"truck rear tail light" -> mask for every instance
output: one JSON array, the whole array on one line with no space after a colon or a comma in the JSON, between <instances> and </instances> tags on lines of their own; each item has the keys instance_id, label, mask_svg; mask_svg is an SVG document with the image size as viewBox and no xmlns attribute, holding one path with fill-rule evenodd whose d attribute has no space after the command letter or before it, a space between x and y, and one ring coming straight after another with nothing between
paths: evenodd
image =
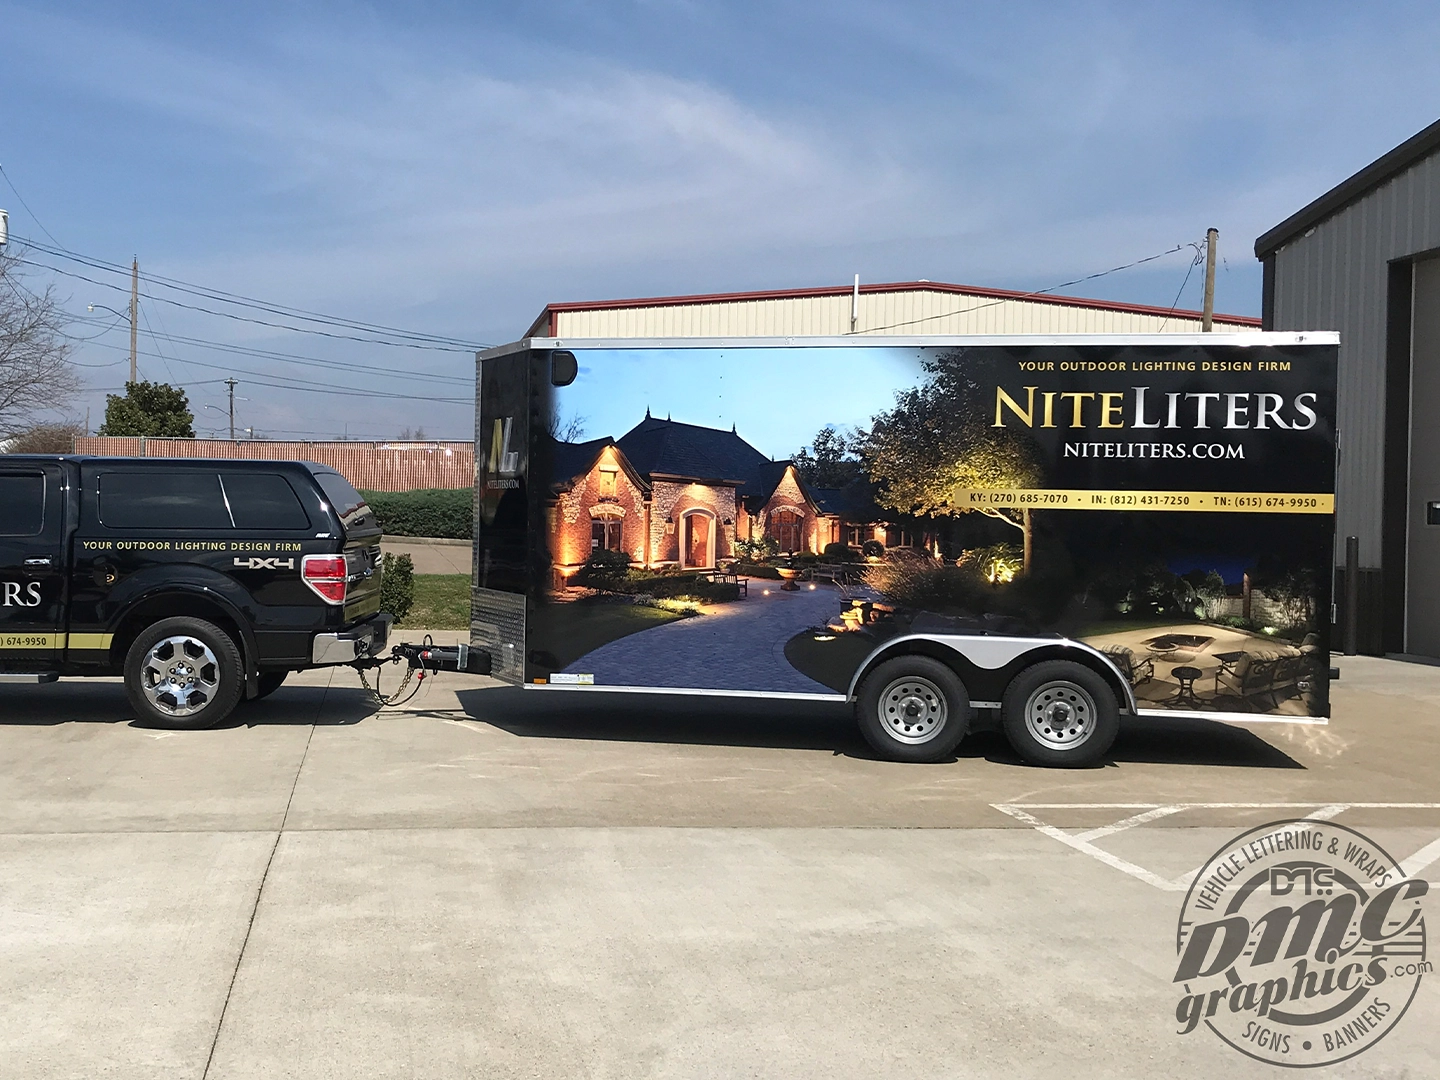
<instances>
[{"instance_id":1,"label":"truck rear tail light","mask_svg":"<svg viewBox=\"0 0 1440 1080\"><path fill-rule=\"evenodd\" d=\"M343 555L306 555L302 560L302 581L328 604L342 605L346 598L348 577L346 560Z\"/></svg>"}]
</instances>

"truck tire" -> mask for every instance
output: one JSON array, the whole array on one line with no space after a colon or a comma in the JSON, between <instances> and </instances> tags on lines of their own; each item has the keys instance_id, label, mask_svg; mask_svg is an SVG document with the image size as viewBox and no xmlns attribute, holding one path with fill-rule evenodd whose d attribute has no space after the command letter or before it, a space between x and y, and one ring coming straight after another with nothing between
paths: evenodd
<instances>
[{"instance_id":1,"label":"truck tire","mask_svg":"<svg viewBox=\"0 0 1440 1080\"><path fill-rule=\"evenodd\" d=\"M228 634L210 622L190 617L174 617L158 621L145 629L132 643L125 658L124 676L127 693L138 719L143 725L180 730L196 730L210 727L226 719L239 701L244 691L244 674L239 650Z\"/></svg>"},{"instance_id":2,"label":"truck tire","mask_svg":"<svg viewBox=\"0 0 1440 1080\"><path fill-rule=\"evenodd\" d=\"M912 763L930 763L948 759L966 734L971 711L969 697L963 683L948 666L928 656L905 656L882 662L864 680L857 695L856 714L859 727L870 746L885 759Z\"/></svg>"},{"instance_id":3,"label":"truck tire","mask_svg":"<svg viewBox=\"0 0 1440 1080\"><path fill-rule=\"evenodd\" d=\"M1002 702L1002 724L1010 745L1029 764L1050 767L1090 767L1100 762L1111 748L1119 730L1119 713L1115 694L1105 679L1091 668L1069 661L1044 661L1021 671L1008 686Z\"/></svg>"}]
</instances>

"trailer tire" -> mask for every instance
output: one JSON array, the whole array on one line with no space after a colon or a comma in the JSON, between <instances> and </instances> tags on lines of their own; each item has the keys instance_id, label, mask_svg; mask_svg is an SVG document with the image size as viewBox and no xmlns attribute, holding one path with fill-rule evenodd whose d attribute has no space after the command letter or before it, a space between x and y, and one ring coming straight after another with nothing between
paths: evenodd
<instances>
[{"instance_id":1,"label":"trailer tire","mask_svg":"<svg viewBox=\"0 0 1440 1080\"><path fill-rule=\"evenodd\" d=\"M1002 725L1010 745L1029 764L1048 767L1090 767L1099 763L1111 748L1119 730L1119 711L1114 691L1103 677L1085 665L1056 659L1039 663L1021 671L1006 689L1002 704Z\"/></svg>"},{"instance_id":2,"label":"trailer tire","mask_svg":"<svg viewBox=\"0 0 1440 1080\"><path fill-rule=\"evenodd\" d=\"M968 692L959 677L945 664L926 656L905 656L883 662L867 675L856 698L856 719L867 742L881 756L890 760L914 763L930 763L948 759L966 734L971 710Z\"/></svg>"},{"instance_id":3,"label":"trailer tire","mask_svg":"<svg viewBox=\"0 0 1440 1080\"><path fill-rule=\"evenodd\" d=\"M125 655L124 678L127 694L141 725L178 730L197 730L211 727L227 718L241 698L246 681L239 648L224 630L210 622L193 617L171 617L150 625L135 638Z\"/></svg>"}]
</instances>

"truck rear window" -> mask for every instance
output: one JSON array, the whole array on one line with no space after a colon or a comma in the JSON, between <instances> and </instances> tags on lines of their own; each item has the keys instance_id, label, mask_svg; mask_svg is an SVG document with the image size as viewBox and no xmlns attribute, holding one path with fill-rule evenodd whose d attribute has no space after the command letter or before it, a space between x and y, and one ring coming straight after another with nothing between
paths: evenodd
<instances>
[{"instance_id":1,"label":"truck rear window","mask_svg":"<svg viewBox=\"0 0 1440 1080\"><path fill-rule=\"evenodd\" d=\"M99 517L104 526L125 529L233 529L217 473L166 469L102 473L99 478Z\"/></svg>"},{"instance_id":2,"label":"truck rear window","mask_svg":"<svg viewBox=\"0 0 1440 1080\"><path fill-rule=\"evenodd\" d=\"M363 498L343 476L333 472L316 472L314 474L327 499L340 517L343 526L347 528L368 514L368 506Z\"/></svg>"},{"instance_id":3,"label":"truck rear window","mask_svg":"<svg viewBox=\"0 0 1440 1080\"><path fill-rule=\"evenodd\" d=\"M236 529L256 531L277 530L304 530L309 528L310 521L295 492L284 476L264 473L236 472L221 474L221 480Z\"/></svg>"}]
</instances>

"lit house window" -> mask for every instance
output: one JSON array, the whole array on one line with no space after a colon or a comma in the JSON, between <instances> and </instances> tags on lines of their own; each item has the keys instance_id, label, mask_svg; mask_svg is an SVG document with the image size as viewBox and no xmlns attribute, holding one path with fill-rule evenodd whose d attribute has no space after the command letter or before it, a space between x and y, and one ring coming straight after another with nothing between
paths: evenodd
<instances>
[{"instance_id":1,"label":"lit house window","mask_svg":"<svg viewBox=\"0 0 1440 1080\"><path fill-rule=\"evenodd\" d=\"M599 474L599 495L603 498L616 496L618 470L612 469L600 469Z\"/></svg>"},{"instance_id":2,"label":"lit house window","mask_svg":"<svg viewBox=\"0 0 1440 1080\"><path fill-rule=\"evenodd\" d=\"M777 542L780 551L788 553L800 551L801 545L801 536L802 518L797 512L780 509L772 514L770 520L770 535Z\"/></svg>"},{"instance_id":3,"label":"lit house window","mask_svg":"<svg viewBox=\"0 0 1440 1080\"><path fill-rule=\"evenodd\" d=\"M591 550L601 549L617 551L621 550L621 531L622 519L611 517L602 517L592 519Z\"/></svg>"}]
</instances>

